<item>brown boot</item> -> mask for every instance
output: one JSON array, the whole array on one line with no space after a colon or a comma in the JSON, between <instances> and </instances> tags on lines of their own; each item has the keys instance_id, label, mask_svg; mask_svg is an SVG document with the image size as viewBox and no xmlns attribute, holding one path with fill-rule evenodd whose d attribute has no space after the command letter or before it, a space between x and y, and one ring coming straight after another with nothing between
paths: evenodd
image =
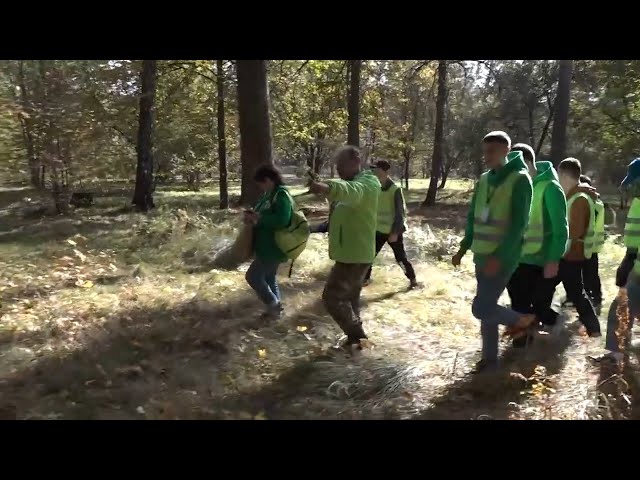
<instances>
[{"instance_id":1,"label":"brown boot","mask_svg":"<svg viewBox=\"0 0 640 480\"><path fill-rule=\"evenodd\" d=\"M515 325L507 327L504 332L504 336L509 336L513 339L516 339L525 336L530 327L534 325L536 321L536 316L533 314L525 314L520 316L520 317Z\"/></svg>"}]
</instances>

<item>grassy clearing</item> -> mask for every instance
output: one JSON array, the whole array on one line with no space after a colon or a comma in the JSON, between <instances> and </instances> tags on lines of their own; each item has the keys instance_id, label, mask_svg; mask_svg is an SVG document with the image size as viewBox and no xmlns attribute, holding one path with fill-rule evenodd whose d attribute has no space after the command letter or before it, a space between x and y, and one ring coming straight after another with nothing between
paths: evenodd
<instances>
[{"instance_id":1,"label":"grassy clearing","mask_svg":"<svg viewBox=\"0 0 640 480\"><path fill-rule=\"evenodd\" d=\"M127 197L100 197L94 206L65 218L43 216L38 197L29 192L12 192L0 206L0 254L2 314L0 325L0 418L161 418L588 418L612 417L610 408L601 406L597 372L586 364L584 354L599 347L578 334L574 325L559 337L543 338L525 352L514 352L504 346L509 373L480 381L467 374L479 348L479 326L469 313L475 285L469 256L458 271L450 267L447 260L457 245L464 223L465 201L472 184L453 180L441 193L438 208L420 209L428 181L411 180L412 189L407 196L412 212L407 245L425 289L406 292L407 283L387 248L375 262L372 285L364 291L364 319L374 347L357 361L328 357L325 351L339 336L339 331L318 302L330 263L326 254L326 237L316 234L288 279L284 265L280 278L288 314L277 324L265 325L256 321L260 306L244 283L244 271L227 272L205 269L210 255L236 235L239 211L216 211L217 192L207 189L197 193L162 189L157 196L158 210L146 216L127 211ZM608 299L614 295L612 276L623 249L612 239L601 257L601 271ZM326 215L327 203L303 196L300 201L318 221Z\"/></svg>"}]
</instances>

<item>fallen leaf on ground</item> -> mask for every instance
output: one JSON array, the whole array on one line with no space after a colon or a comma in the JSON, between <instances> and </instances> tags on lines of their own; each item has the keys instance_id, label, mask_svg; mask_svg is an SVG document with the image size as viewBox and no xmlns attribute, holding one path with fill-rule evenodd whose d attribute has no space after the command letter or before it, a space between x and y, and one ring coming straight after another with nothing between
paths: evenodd
<instances>
[{"instance_id":1,"label":"fallen leaf on ground","mask_svg":"<svg viewBox=\"0 0 640 480\"><path fill-rule=\"evenodd\" d=\"M136 376L140 376L144 374L143 370L140 366L136 365L137 366L129 366L116 369L116 373L122 375Z\"/></svg>"},{"instance_id":2,"label":"fallen leaf on ground","mask_svg":"<svg viewBox=\"0 0 640 480\"><path fill-rule=\"evenodd\" d=\"M253 419L256 420L268 420L265 413L264 412L260 412L254 416Z\"/></svg>"},{"instance_id":3,"label":"fallen leaf on ground","mask_svg":"<svg viewBox=\"0 0 640 480\"><path fill-rule=\"evenodd\" d=\"M78 256L82 262L85 262L87 257L83 253L76 249L74 249L74 252L76 256Z\"/></svg>"},{"instance_id":4,"label":"fallen leaf on ground","mask_svg":"<svg viewBox=\"0 0 640 480\"><path fill-rule=\"evenodd\" d=\"M67 239L66 241L71 245L76 246L77 244L76 242L71 239Z\"/></svg>"},{"instance_id":5,"label":"fallen leaf on ground","mask_svg":"<svg viewBox=\"0 0 640 480\"><path fill-rule=\"evenodd\" d=\"M258 350L258 356L261 358L266 358L267 354L267 353L266 349L262 349Z\"/></svg>"},{"instance_id":6,"label":"fallen leaf on ground","mask_svg":"<svg viewBox=\"0 0 640 480\"><path fill-rule=\"evenodd\" d=\"M297 326L296 330L299 332L305 332L308 328L305 326L300 325L298 326Z\"/></svg>"}]
</instances>

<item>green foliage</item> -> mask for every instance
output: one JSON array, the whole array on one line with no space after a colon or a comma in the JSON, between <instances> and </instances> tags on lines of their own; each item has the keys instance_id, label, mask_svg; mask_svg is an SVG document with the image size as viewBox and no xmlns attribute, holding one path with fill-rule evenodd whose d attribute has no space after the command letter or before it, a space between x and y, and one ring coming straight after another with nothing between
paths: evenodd
<instances>
[{"instance_id":1,"label":"green foliage","mask_svg":"<svg viewBox=\"0 0 640 480\"><path fill-rule=\"evenodd\" d=\"M140 61L120 60L24 60L3 62L0 66L0 173L5 181L36 181L39 165L68 167L72 182L95 179L134 179L138 121ZM483 169L478 140L490 129L505 129L516 142L526 142L539 149L541 158L548 157L558 71L556 61L536 60L504 61L450 61L448 69L447 104L445 123L445 158L442 174L477 175ZM396 175L402 174L405 164L411 176L428 175L433 149L437 62L426 60L365 60L362 67L360 127L362 152L366 158L385 158L394 162ZM346 141L347 121L347 61L338 60L275 60L268 63L274 154L277 163L311 167L318 173L329 164L334 149ZM581 158L587 171L616 182L622 169L640 151L640 62L619 60L576 61L572 86L568 154ZM159 183L184 179L195 189L207 178L217 179L216 77L215 60L168 60L159 62L154 149L155 170ZM226 142L230 178L240 174L235 69L234 61L224 61Z\"/></svg>"}]
</instances>

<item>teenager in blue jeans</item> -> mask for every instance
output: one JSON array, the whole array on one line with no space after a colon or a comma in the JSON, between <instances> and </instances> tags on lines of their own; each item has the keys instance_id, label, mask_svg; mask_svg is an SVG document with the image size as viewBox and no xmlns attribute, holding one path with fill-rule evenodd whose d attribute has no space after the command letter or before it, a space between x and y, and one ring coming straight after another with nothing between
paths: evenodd
<instances>
[{"instance_id":1,"label":"teenager in blue jeans","mask_svg":"<svg viewBox=\"0 0 640 480\"><path fill-rule=\"evenodd\" d=\"M254 251L254 260L246 273L247 282L266 306L266 310L261 317L265 319L275 319L280 317L283 311L277 279L277 271L280 264L287 261L287 257L278 247L275 240L275 232L287 227L290 223L293 210L291 198L284 184L281 173L273 165L264 165L257 169L254 178L263 193L253 210L245 212L245 222L254 225L253 245Z\"/></svg>"}]
</instances>

